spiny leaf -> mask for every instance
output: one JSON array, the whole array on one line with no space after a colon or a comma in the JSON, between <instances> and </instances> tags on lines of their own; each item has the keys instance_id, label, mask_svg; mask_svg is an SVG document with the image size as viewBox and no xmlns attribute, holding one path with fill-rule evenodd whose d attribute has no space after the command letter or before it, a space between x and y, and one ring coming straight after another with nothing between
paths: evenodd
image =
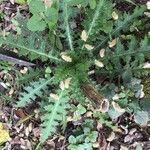
<instances>
[{"instance_id":1,"label":"spiny leaf","mask_svg":"<svg viewBox=\"0 0 150 150\"><path fill-rule=\"evenodd\" d=\"M25 87L24 90L25 92L20 93L19 100L17 104L17 107L24 107L24 106L32 101L33 101L38 97L36 96L41 97L43 95L43 91L47 89L47 85L50 84L53 79L52 78L50 79L39 79L39 81L33 82L31 82L29 86Z\"/></svg>"},{"instance_id":2,"label":"spiny leaf","mask_svg":"<svg viewBox=\"0 0 150 150\"><path fill-rule=\"evenodd\" d=\"M54 99L53 100L53 96L49 98L50 104L47 106L45 106L46 113L42 118L43 124L42 122L41 137L41 142L43 142L51 135L56 132L56 128L62 120L63 118L63 116L65 112L66 105L69 99L67 95L66 96L66 91L62 90L58 98Z\"/></svg>"},{"instance_id":3,"label":"spiny leaf","mask_svg":"<svg viewBox=\"0 0 150 150\"><path fill-rule=\"evenodd\" d=\"M130 24L132 22L138 17L143 15L143 14L146 9L144 6L140 8L138 7L135 9L133 14L129 15L128 14L124 15L124 19L119 21L118 22L116 28L111 32L111 36L115 36L114 35L116 36L122 29L127 28ZM109 38L109 36L105 38L104 38L102 42L94 48L96 49L94 50L98 50L100 47L104 46L105 43L108 42Z\"/></svg>"},{"instance_id":4,"label":"spiny leaf","mask_svg":"<svg viewBox=\"0 0 150 150\"><path fill-rule=\"evenodd\" d=\"M64 14L64 18L66 30L68 40L70 48L73 52L73 49L74 51L73 44L70 28L69 25L69 21L68 10L68 6L66 2L64 1L66 0L64 0L63 4Z\"/></svg>"},{"instance_id":5,"label":"spiny leaf","mask_svg":"<svg viewBox=\"0 0 150 150\"><path fill-rule=\"evenodd\" d=\"M99 13L104 4L105 0L99 0L99 3L98 1L97 7L95 13L93 17L93 19L91 23L89 28L87 36L88 34L88 37L91 33L93 28L94 28L96 20L98 19L99 15Z\"/></svg>"},{"instance_id":6,"label":"spiny leaf","mask_svg":"<svg viewBox=\"0 0 150 150\"><path fill-rule=\"evenodd\" d=\"M13 48L16 48L21 51L20 52L19 54L22 55L29 55L29 56L31 59L32 60L36 59L40 57L41 57L43 61L48 60L46 59L51 59L57 61L62 61L56 57L51 55L51 53L49 53L49 54L45 52L45 43L43 40L40 44L40 41L38 41L39 46L37 49L35 46L35 40L36 40L33 33L33 36L27 37L28 38L21 37L17 37L17 38L11 35L8 35L10 36L3 38L1 35L0 40L0 45L4 44L9 46Z\"/></svg>"}]
</instances>

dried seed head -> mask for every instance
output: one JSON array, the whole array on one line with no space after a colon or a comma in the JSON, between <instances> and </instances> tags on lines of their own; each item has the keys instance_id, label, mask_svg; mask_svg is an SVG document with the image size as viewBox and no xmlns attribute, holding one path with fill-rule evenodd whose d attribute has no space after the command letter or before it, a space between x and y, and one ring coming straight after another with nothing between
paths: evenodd
<instances>
[{"instance_id":1,"label":"dried seed head","mask_svg":"<svg viewBox=\"0 0 150 150\"><path fill-rule=\"evenodd\" d=\"M70 84L70 82L72 78L67 78L64 82L65 88L68 89Z\"/></svg>"},{"instance_id":2,"label":"dried seed head","mask_svg":"<svg viewBox=\"0 0 150 150\"><path fill-rule=\"evenodd\" d=\"M50 8L52 6L53 2L53 0L44 0L44 3L46 8Z\"/></svg>"},{"instance_id":3,"label":"dried seed head","mask_svg":"<svg viewBox=\"0 0 150 150\"><path fill-rule=\"evenodd\" d=\"M27 66L26 68L25 66L24 68L19 71L23 74L26 74L28 70Z\"/></svg>"},{"instance_id":4,"label":"dried seed head","mask_svg":"<svg viewBox=\"0 0 150 150\"><path fill-rule=\"evenodd\" d=\"M94 48L92 45L86 44L84 45L86 49L91 50Z\"/></svg>"},{"instance_id":5,"label":"dried seed head","mask_svg":"<svg viewBox=\"0 0 150 150\"><path fill-rule=\"evenodd\" d=\"M150 2L149 0L146 4L148 10L150 10Z\"/></svg>"},{"instance_id":6,"label":"dried seed head","mask_svg":"<svg viewBox=\"0 0 150 150\"><path fill-rule=\"evenodd\" d=\"M114 100L118 100L119 99L119 95L117 94L116 94L111 98Z\"/></svg>"},{"instance_id":7,"label":"dried seed head","mask_svg":"<svg viewBox=\"0 0 150 150\"><path fill-rule=\"evenodd\" d=\"M59 100L59 96L55 94L51 93L50 96L52 98L55 100Z\"/></svg>"},{"instance_id":8,"label":"dried seed head","mask_svg":"<svg viewBox=\"0 0 150 150\"><path fill-rule=\"evenodd\" d=\"M117 41L115 38L114 40L113 40L109 42L108 43L110 48L114 47L116 45Z\"/></svg>"},{"instance_id":9,"label":"dried seed head","mask_svg":"<svg viewBox=\"0 0 150 150\"><path fill-rule=\"evenodd\" d=\"M101 61L95 60L95 65L101 68L105 66L104 65Z\"/></svg>"},{"instance_id":10,"label":"dried seed head","mask_svg":"<svg viewBox=\"0 0 150 150\"><path fill-rule=\"evenodd\" d=\"M101 49L99 53L100 57L103 58L105 54L105 49Z\"/></svg>"},{"instance_id":11,"label":"dried seed head","mask_svg":"<svg viewBox=\"0 0 150 150\"><path fill-rule=\"evenodd\" d=\"M68 62L72 62L72 58L71 57L66 54L68 53L63 53L65 52L61 53L61 56L64 61Z\"/></svg>"},{"instance_id":12,"label":"dried seed head","mask_svg":"<svg viewBox=\"0 0 150 150\"><path fill-rule=\"evenodd\" d=\"M81 39L86 42L88 38L88 37L87 33L84 29L81 34Z\"/></svg>"},{"instance_id":13,"label":"dried seed head","mask_svg":"<svg viewBox=\"0 0 150 150\"><path fill-rule=\"evenodd\" d=\"M143 68L148 69L150 68L150 63L149 62L145 62L147 63L144 63Z\"/></svg>"},{"instance_id":14,"label":"dried seed head","mask_svg":"<svg viewBox=\"0 0 150 150\"><path fill-rule=\"evenodd\" d=\"M60 82L60 87L63 91L66 87L67 90L69 87L69 85L72 78L69 78L65 79L65 80Z\"/></svg>"},{"instance_id":15,"label":"dried seed head","mask_svg":"<svg viewBox=\"0 0 150 150\"><path fill-rule=\"evenodd\" d=\"M119 16L118 18L118 14L114 11L112 14L112 18L115 20L118 20Z\"/></svg>"}]
</instances>

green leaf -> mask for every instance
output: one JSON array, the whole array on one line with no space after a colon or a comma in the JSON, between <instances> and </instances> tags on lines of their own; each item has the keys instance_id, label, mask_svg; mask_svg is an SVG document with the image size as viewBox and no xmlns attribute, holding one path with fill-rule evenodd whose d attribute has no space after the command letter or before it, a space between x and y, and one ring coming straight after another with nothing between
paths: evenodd
<instances>
[{"instance_id":1,"label":"green leaf","mask_svg":"<svg viewBox=\"0 0 150 150\"><path fill-rule=\"evenodd\" d=\"M69 143L74 144L77 142L76 138L72 135L68 137L70 138L68 139L69 141Z\"/></svg>"},{"instance_id":2,"label":"green leaf","mask_svg":"<svg viewBox=\"0 0 150 150\"><path fill-rule=\"evenodd\" d=\"M140 7L136 7L134 11L131 15L127 14L124 14L124 15L122 20L118 20L117 23L117 24L114 30L111 32L111 36L118 35L116 34L121 33L119 32L125 28L128 28L134 20L140 16L142 16L144 12L146 9L146 7L144 6ZM110 35L107 36L107 37L102 40L103 41L99 43L95 48L95 50L99 50L99 48L100 48L109 41Z\"/></svg>"},{"instance_id":3,"label":"green leaf","mask_svg":"<svg viewBox=\"0 0 150 150\"><path fill-rule=\"evenodd\" d=\"M142 146L139 144L136 146L136 150L143 150Z\"/></svg>"},{"instance_id":4,"label":"green leaf","mask_svg":"<svg viewBox=\"0 0 150 150\"><path fill-rule=\"evenodd\" d=\"M10 36L3 38L4 37L0 36L0 45L3 44L10 46L8 47L17 48L19 50L19 54L22 55L27 56L32 60L39 58L41 58L42 61L46 61L48 59L52 59L53 61L53 59L58 61L62 61L56 57L51 55L51 52L47 53L46 54L45 47L46 46L44 40L42 41L43 42L39 41L39 45L38 49L37 46L35 49L35 43L36 39L33 33L32 36L29 36L26 38L20 36L16 38L15 36L9 35Z\"/></svg>"},{"instance_id":5,"label":"green leaf","mask_svg":"<svg viewBox=\"0 0 150 150\"><path fill-rule=\"evenodd\" d=\"M149 122L149 117L148 112L144 111L137 111L134 115L134 119L137 124L145 126L146 125L147 125L148 120Z\"/></svg>"},{"instance_id":6,"label":"green leaf","mask_svg":"<svg viewBox=\"0 0 150 150\"><path fill-rule=\"evenodd\" d=\"M68 5L65 1L63 4L64 18L64 22L67 35L67 37L70 49L71 50L73 51L74 50L73 46L73 42L70 29L69 25L69 21L68 10Z\"/></svg>"},{"instance_id":7,"label":"green leaf","mask_svg":"<svg viewBox=\"0 0 150 150\"><path fill-rule=\"evenodd\" d=\"M98 19L99 15L99 13L104 4L105 0L99 0L98 5L97 3L97 8L96 9L92 20L88 31L88 36L91 34L92 30L95 26L96 20Z\"/></svg>"},{"instance_id":8,"label":"green leaf","mask_svg":"<svg viewBox=\"0 0 150 150\"><path fill-rule=\"evenodd\" d=\"M32 14L39 15L37 14L41 13L45 11L45 7L43 1L41 0L32 0L28 3L29 5L29 9Z\"/></svg>"},{"instance_id":9,"label":"green leaf","mask_svg":"<svg viewBox=\"0 0 150 150\"><path fill-rule=\"evenodd\" d=\"M29 30L34 31L41 31L45 30L46 26L46 22L41 18L37 15L33 15L28 21L27 26Z\"/></svg>"},{"instance_id":10,"label":"green leaf","mask_svg":"<svg viewBox=\"0 0 150 150\"><path fill-rule=\"evenodd\" d=\"M81 4L84 5L88 3L88 0L87 2L84 0L66 0L66 2L69 6L73 6Z\"/></svg>"},{"instance_id":11,"label":"green leaf","mask_svg":"<svg viewBox=\"0 0 150 150\"><path fill-rule=\"evenodd\" d=\"M59 97L58 95L58 99L54 99L51 97L49 97L49 105L45 106L45 108L44 108L46 112L46 114L42 116L42 120L43 124L42 122L41 136L40 141L43 142L51 135L56 132L56 128L59 124L59 122L61 122L65 113L66 105L67 107L67 102L69 101L69 97L67 96L67 92L65 91L61 91Z\"/></svg>"},{"instance_id":12,"label":"green leaf","mask_svg":"<svg viewBox=\"0 0 150 150\"><path fill-rule=\"evenodd\" d=\"M110 108L108 112L108 113L111 118L112 119L116 119L124 113L122 112L117 111L113 108Z\"/></svg>"},{"instance_id":13,"label":"green leaf","mask_svg":"<svg viewBox=\"0 0 150 150\"><path fill-rule=\"evenodd\" d=\"M26 4L26 0L16 0L15 2L19 4L23 4L21 5Z\"/></svg>"},{"instance_id":14,"label":"green leaf","mask_svg":"<svg viewBox=\"0 0 150 150\"><path fill-rule=\"evenodd\" d=\"M39 79L39 81L33 82L30 83L30 85L24 88L24 92L20 93L19 100L17 104L17 107L24 107L24 106L32 101L33 101L38 97L36 96L40 97L43 96L43 92L47 89L47 85L51 83L52 79L52 78L50 79Z\"/></svg>"},{"instance_id":15,"label":"green leaf","mask_svg":"<svg viewBox=\"0 0 150 150\"><path fill-rule=\"evenodd\" d=\"M89 3L91 9L94 9L96 6L96 0L90 0Z\"/></svg>"},{"instance_id":16,"label":"green leaf","mask_svg":"<svg viewBox=\"0 0 150 150\"><path fill-rule=\"evenodd\" d=\"M91 142L93 143L97 141L96 140L98 136L98 132L97 131L93 131L91 132L87 135L86 136L85 141L86 143Z\"/></svg>"},{"instance_id":17,"label":"green leaf","mask_svg":"<svg viewBox=\"0 0 150 150\"><path fill-rule=\"evenodd\" d=\"M53 29L53 28L56 24L58 20L58 10L54 8L51 7L51 8L46 9L45 16L45 21L48 23L49 29Z\"/></svg>"},{"instance_id":18,"label":"green leaf","mask_svg":"<svg viewBox=\"0 0 150 150\"><path fill-rule=\"evenodd\" d=\"M142 107L142 110L146 111L150 111L150 98L146 99L142 99L140 102L140 106Z\"/></svg>"},{"instance_id":19,"label":"green leaf","mask_svg":"<svg viewBox=\"0 0 150 150\"><path fill-rule=\"evenodd\" d=\"M77 107L77 112L82 115L83 114L87 111L86 110L80 103Z\"/></svg>"}]
</instances>

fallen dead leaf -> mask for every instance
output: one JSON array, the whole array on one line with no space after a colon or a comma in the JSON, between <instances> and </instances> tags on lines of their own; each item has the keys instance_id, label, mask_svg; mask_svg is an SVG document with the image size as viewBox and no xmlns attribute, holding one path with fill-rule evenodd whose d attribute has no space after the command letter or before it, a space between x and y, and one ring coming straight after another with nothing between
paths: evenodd
<instances>
[{"instance_id":1,"label":"fallen dead leaf","mask_svg":"<svg viewBox=\"0 0 150 150\"><path fill-rule=\"evenodd\" d=\"M112 141L115 139L115 134L116 133L112 132L107 139L107 141L111 142Z\"/></svg>"},{"instance_id":2,"label":"fallen dead leaf","mask_svg":"<svg viewBox=\"0 0 150 150\"><path fill-rule=\"evenodd\" d=\"M0 125L0 144L4 144L3 143L8 141L10 139L9 132L4 126L1 122Z\"/></svg>"}]
</instances>

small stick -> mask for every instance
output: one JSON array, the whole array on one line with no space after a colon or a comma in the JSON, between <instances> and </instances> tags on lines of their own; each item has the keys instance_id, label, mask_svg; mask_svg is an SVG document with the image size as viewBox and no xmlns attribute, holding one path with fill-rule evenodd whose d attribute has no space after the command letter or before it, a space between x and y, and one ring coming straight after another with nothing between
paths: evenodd
<instances>
[{"instance_id":1,"label":"small stick","mask_svg":"<svg viewBox=\"0 0 150 150\"><path fill-rule=\"evenodd\" d=\"M17 64L21 66L25 66L29 67L30 66L34 66L35 64L22 60L5 55L1 54L0 55L0 60L11 62Z\"/></svg>"}]
</instances>

